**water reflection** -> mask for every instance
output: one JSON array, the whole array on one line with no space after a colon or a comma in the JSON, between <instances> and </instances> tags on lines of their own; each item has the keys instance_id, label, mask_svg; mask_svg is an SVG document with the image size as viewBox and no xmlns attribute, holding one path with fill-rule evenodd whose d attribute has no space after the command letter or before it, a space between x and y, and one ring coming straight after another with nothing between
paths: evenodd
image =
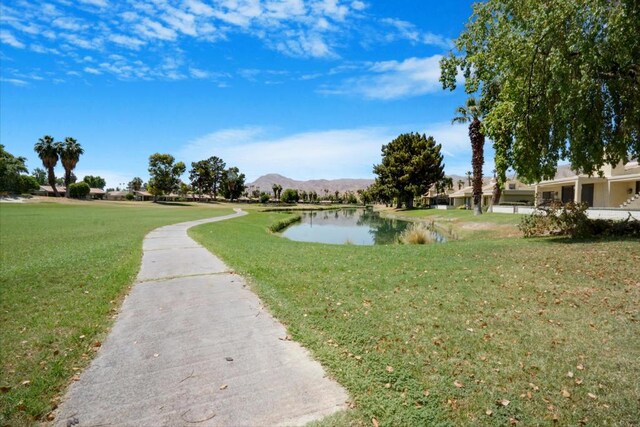
<instances>
[{"instance_id":1,"label":"water reflection","mask_svg":"<svg viewBox=\"0 0 640 427\"><path fill-rule=\"evenodd\" d=\"M338 244L375 245L396 243L400 234L410 223L400 220L383 218L378 213L371 210L359 209L348 209L346 210L301 212L302 221L287 228L282 234L286 238L298 241Z\"/></svg>"}]
</instances>

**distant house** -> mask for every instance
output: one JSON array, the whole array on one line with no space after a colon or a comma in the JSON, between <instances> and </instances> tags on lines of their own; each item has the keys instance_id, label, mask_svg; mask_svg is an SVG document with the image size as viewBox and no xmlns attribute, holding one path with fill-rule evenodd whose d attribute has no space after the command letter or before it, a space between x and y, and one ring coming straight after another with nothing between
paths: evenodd
<instances>
[{"instance_id":1,"label":"distant house","mask_svg":"<svg viewBox=\"0 0 640 427\"><path fill-rule=\"evenodd\" d=\"M90 188L90 190L89 197L92 199L98 199L102 200L106 194L107 193L103 190L99 188Z\"/></svg>"},{"instance_id":2,"label":"distant house","mask_svg":"<svg viewBox=\"0 0 640 427\"><path fill-rule=\"evenodd\" d=\"M617 166L606 165L600 169L601 176L597 175L591 176L584 174L578 174L567 165L558 167L556 174L552 180L543 181L536 184L536 204L541 205L547 204L552 201L586 203L589 207L612 208L640 209L640 166L636 160L624 164L620 162Z\"/></svg>"},{"instance_id":3,"label":"distant house","mask_svg":"<svg viewBox=\"0 0 640 427\"><path fill-rule=\"evenodd\" d=\"M33 193L36 195L50 197L56 197L52 187L43 185ZM88 198L95 199L103 199L105 195L105 191L99 188L90 188L90 192ZM59 195L65 195L66 191L66 187L62 186L56 186Z\"/></svg>"},{"instance_id":4,"label":"distant house","mask_svg":"<svg viewBox=\"0 0 640 427\"><path fill-rule=\"evenodd\" d=\"M129 191L110 191L105 195L106 200L126 200L126 195L129 194Z\"/></svg>"},{"instance_id":5,"label":"distant house","mask_svg":"<svg viewBox=\"0 0 640 427\"><path fill-rule=\"evenodd\" d=\"M535 192L534 187L523 183L516 178L511 178L506 181L498 204L524 204L533 205ZM449 195L450 205L454 207L466 206L470 209L473 205L473 186L467 186ZM495 179L488 179L482 187L482 191L481 206L490 206L492 202L495 183Z\"/></svg>"}]
</instances>

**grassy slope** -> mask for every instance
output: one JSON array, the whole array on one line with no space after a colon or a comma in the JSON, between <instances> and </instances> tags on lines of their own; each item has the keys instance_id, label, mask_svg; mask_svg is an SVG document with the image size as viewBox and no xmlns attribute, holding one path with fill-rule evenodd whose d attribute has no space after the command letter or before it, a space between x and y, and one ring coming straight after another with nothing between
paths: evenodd
<instances>
[{"instance_id":1,"label":"grassy slope","mask_svg":"<svg viewBox=\"0 0 640 427\"><path fill-rule=\"evenodd\" d=\"M637 267L640 262L640 243L633 241L572 243L562 240L486 239L451 242L443 245L367 247L312 244L288 241L265 232L268 225L282 218L282 213L255 213L225 224L210 224L191 229L190 234L252 280L255 289L277 317L286 323L293 338L302 342L351 393L356 410L333 419L337 426L348 421L369 425L374 417L383 425L504 424L518 420L524 425L546 424L575 425L579 423L631 425L639 420L640 378L640 286ZM507 214L496 221L509 221Z\"/></svg>"},{"instance_id":2,"label":"grassy slope","mask_svg":"<svg viewBox=\"0 0 640 427\"><path fill-rule=\"evenodd\" d=\"M123 297L139 268L144 234L158 226L229 213L231 209L214 209L207 207L182 207L132 203L82 203L1 204L0 209L0 358L2 366L0 402L0 425L29 423L44 416L51 410L70 378L90 361L97 342L103 339Z\"/></svg>"}]
</instances>

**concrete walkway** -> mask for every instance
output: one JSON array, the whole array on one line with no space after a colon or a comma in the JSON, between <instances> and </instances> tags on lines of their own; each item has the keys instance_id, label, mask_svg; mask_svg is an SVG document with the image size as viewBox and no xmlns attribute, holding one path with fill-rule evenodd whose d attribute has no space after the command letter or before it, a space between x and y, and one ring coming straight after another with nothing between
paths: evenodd
<instances>
[{"instance_id":1,"label":"concrete walkway","mask_svg":"<svg viewBox=\"0 0 640 427\"><path fill-rule=\"evenodd\" d=\"M337 383L326 378L322 366L310 358L306 350L295 342L287 341L285 328L265 311L256 295L251 292L242 277L235 274L219 259L187 236L187 229L195 225L229 219L246 214L238 209L234 215L189 222L159 228L147 235L143 244L143 260L136 284L124 302L116 323L91 365L70 388L54 423L61 426L135 425L139 426L178 425L224 426L300 425L346 408L347 394Z\"/></svg>"}]
</instances>

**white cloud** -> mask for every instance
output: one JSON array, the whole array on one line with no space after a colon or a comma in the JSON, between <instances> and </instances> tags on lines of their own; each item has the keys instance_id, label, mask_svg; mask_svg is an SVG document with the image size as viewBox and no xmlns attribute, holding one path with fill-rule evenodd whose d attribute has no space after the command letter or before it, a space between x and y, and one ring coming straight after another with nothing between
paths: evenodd
<instances>
[{"instance_id":1,"label":"white cloud","mask_svg":"<svg viewBox=\"0 0 640 427\"><path fill-rule=\"evenodd\" d=\"M453 125L448 122L435 122L416 126L370 127L347 129L338 129L304 132L275 137L269 129L258 127L249 127L219 130L187 142L176 152L176 157L188 164L214 155L223 158L228 166L238 166L250 182L267 173L278 173L294 179L314 179L369 178L373 176L372 166L380 162L382 145L387 144L400 134L414 131L434 137L437 143L442 145L446 173L462 175L470 168L471 151L467 125ZM486 149L486 165L492 164L491 151Z\"/></svg>"},{"instance_id":2,"label":"white cloud","mask_svg":"<svg viewBox=\"0 0 640 427\"><path fill-rule=\"evenodd\" d=\"M80 31L86 29L87 25L82 23L80 20L74 18L66 17L61 17L53 20L52 23L55 26L59 28L71 31Z\"/></svg>"},{"instance_id":3,"label":"white cloud","mask_svg":"<svg viewBox=\"0 0 640 427\"><path fill-rule=\"evenodd\" d=\"M386 61L373 63L367 70L367 75L345 79L338 87L324 87L319 90L320 93L331 95L351 95L362 96L368 99L377 99L388 100L422 95L441 90L441 85L439 81L440 73L440 54L425 58L409 58L403 61Z\"/></svg>"},{"instance_id":4,"label":"white cloud","mask_svg":"<svg viewBox=\"0 0 640 427\"><path fill-rule=\"evenodd\" d=\"M3 31L0 31L0 42L4 44L7 44L15 48L21 49L25 47L25 44L16 39L11 33L5 30L1 30Z\"/></svg>"},{"instance_id":5,"label":"white cloud","mask_svg":"<svg viewBox=\"0 0 640 427\"><path fill-rule=\"evenodd\" d=\"M144 18L142 22L135 27L140 33L148 38L152 39L169 40L167 41L175 40L177 36L176 31L170 28L164 27L163 25L148 18Z\"/></svg>"},{"instance_id":6,"label":"white cloud","mask_svg":"<svg viewBox=\"0 0 640 427\"><path fill-rule=\"evenodd\" d=\"M412 23L398 19L390 18L384 18L379 21L386 26L390 27L391 31L386 31L384 37L389 42L394 41L399 39L408 40L415 43L423 43L421 44L436 46L447 50L453 48L453 41L440 35L429 32L424 32L420 30Z\"/></svg>"},{"instance_id":7,"label":"white cloud","mask_svg":"<svg viewBox=\"0 0 640 427\"><path fill-rule=\"evenodd\" d=\"M239 129L226 129L209 134L189 142L178 152L178 157L190 162L200 160L215 155L224 159L228 166L238 166L247 176L249 182L264 174L272 172L279 173L295 179L372 177L372 165L380 160L380 151L382 144L388 143L393 137L393 131L383 128L367 128L332 130L299 133L280 137L270 137L265 129L248 127Z\"/></svg>"},{"instance_id":8,"label":"white cloud","mask_svg":"<svg viewBox=\"0 0 640 427\"><path fill-rule=\"evenodd\" d=\"M0 81L3 82L4 82L18 86L26 86L30 84L26 81L20 79L8 78L4 78L0 77Z\"/></svg>"},{"instance_id":9,"label":"white cloud","mask_svg":"<svg viewBox=\"0 0 640 427\"><path fill-rule=\"evenodd\" d=\"M103 73L99 70L95 68L91 67L85 67L83 71L90 74L99 75Z\"/></svg>"},{"instance_id":10,"label":"white cloud","mask_svg":"<svg viewBox=\"0 0 640 427\"><path fill-rule=\"evenodd\" d=\"M145 42L136 38L123 35L119 34L113 34L109 36L109 40L115 43L126 47L133 50L138 50L142 46L146 44Z\"/></svg>"},{"instance_id":11,"label":"white cloud","mask_svg":"<svg viewBox=\"0 0 640 427\"><path fill-rule=\"evenodd\" d=\"M83 3L99 7L103 8L108 6L109 5L107 0L78 0L82 3Z\"/></svg>"}]
</instances>

